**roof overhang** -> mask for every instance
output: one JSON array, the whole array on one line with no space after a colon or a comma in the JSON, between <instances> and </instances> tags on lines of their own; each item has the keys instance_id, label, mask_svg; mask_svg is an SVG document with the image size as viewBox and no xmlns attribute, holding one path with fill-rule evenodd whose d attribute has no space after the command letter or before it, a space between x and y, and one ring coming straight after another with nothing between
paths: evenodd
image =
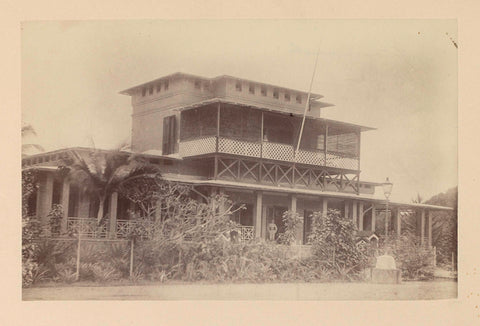
<instances>
[{"instance_id":1,"label":"roof overhang","mask_svg":"<svg viewBox=\"0 0 480 326\"><path fill-rule=\"evenodd\" d=\"M380 205L385 204L385 199L381 199L367 194L360 194L325 191L306 189L280 187L264 185L237 182L222 180L204 180L180 178L174 175L163 175L164 179L170 181L188 183L195 185L214 186L241 189L257 190L271 192L302 195L308 195L326 197L330 197L342 199L352 199L366 201ZM413 208L443 211L453 211L453 208L426 204L404 203L392 201L388 203L391 207L404 208Z\"/></svg>"}]
</instances>

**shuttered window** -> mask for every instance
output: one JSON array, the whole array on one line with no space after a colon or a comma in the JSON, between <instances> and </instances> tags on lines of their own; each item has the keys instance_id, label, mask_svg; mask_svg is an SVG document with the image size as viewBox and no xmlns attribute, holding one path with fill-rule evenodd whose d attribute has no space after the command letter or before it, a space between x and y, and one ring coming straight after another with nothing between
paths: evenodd
<instances>
[{"instance_id":1,"label":"shuttered window","mask_svg":"<svg viewBox=\"0 0 480 326\"><path fill-rule=\"evenodd\" d=\"M174 153L176 140L176 120L174 115L170 116L168 116L164 118L163 123L163 144L162 151L163 155L168 155Z\"/></svg>"}]
</instances>

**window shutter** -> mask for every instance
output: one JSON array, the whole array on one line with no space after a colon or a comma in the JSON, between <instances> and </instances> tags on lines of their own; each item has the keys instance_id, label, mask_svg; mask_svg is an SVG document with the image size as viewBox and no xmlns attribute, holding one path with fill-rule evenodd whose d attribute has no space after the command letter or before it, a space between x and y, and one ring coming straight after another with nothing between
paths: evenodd
<instances>
[{"instance_id":1,"label":"window shutter","mask_svg":"<svg viewBox=\"0 0 480 326\"><path fill-rule=\"evenodd\" d=\"M163 120L163 131L162 150L162 154L165 155L171 154L167 151L169 151L169 145L168 147L169 142L170 128L170 121L169 117L165 117Z\"/></svg>"},{"instance_id":2,"label":"window shutter","mask_svg":"<svg viewBox=\"0 0 480 326\"><path fill-rule=\"evenodd\" d=\"M163 155L166 155L174 153L175 149L176 135L176 123L175 116L173 115L171 116L165 117L163 121L163 132L162 151Z\"/></svg>"},{"instance_id":3,"label":"window shutter","mask_svg":"<svg viewBox=\"0 0 480 326\"><path fill-rule=\"evenodd\" d=\"M169 122L170 128L169 147L169 154L171 154L175 152L176 134L176 121L175 116L171 115L173 116L168 117L170 118L170 124Z\"/></svg>"}]
</instances>

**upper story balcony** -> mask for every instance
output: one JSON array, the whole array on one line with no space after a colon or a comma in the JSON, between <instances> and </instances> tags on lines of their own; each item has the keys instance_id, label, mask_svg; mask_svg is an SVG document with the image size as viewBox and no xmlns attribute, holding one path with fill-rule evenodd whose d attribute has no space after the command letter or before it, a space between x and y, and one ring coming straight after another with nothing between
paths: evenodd
<instances>
[{"instance_id":1,"label":"upper story balcony","mask_svg":"<svg viewBox=\"0 0 480 326\"><path fill-rule=\"evenodd\" d=\"M302 123L302 116L270 112L244 106L221 103L216 103L196 108L186 109L181 112L179 154L183 157L192 157L213 154L227 154L247 157L317 166L322 166L339 169L358 171L360 166L360 134L364 127L322 119L306 118L303 134L298 153L296 149Z\"/></svg>"}]
</instances>

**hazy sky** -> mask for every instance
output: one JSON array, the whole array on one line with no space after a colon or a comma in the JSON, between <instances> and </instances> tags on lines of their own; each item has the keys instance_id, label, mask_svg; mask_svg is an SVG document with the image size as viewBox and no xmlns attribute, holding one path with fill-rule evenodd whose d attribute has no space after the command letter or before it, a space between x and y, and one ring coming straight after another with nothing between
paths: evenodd
<instances>
[{"instance_id":1,"label":"hazy sky","mask_svg":"<svg viewBox=\"0 0 480 326\"><path fill-rule=\"evenodd\" d=\"M316 53L321 48L312 91L324 95L324 101L335 104L332 108L323 109L325 117L378 128L362 134L361 153L361 180L383 181L387 175L394 184L392 198L409 202L418 192L425 198L457 185L457 50L451 40L457 40L457 26L454 20L411 21L313 20L205 21L130 21L72 22L30 22L22 24L22 120L35 126L38 136L34 140L48 150L74 146L92 146L92 139L97 148L112 148L130 137L131 121L130 97L118 94L120 90L178 71L209 77L225 74L302 90L308 90Z\"/></svg>"}]
</instances>

